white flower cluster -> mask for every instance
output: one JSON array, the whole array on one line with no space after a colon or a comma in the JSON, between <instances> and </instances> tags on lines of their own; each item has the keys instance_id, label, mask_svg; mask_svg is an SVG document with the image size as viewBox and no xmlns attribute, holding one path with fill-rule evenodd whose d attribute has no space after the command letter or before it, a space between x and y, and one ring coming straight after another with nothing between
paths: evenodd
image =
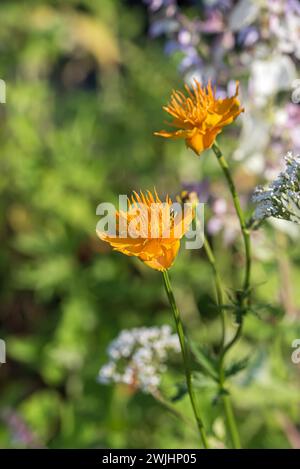
<instances>
[{"instance_id":1,"label":"white flower cluster","mask_svg":"<svg viewBox=\"0 0 300 469\"><path fill-rule=\"evenodd\" d=\"M285 171L281 172L277 178L267 187L257 187L253 196L253 201L257 204L255 212L254 218L259 221L269 217L273 217L294 222L300 225L300 156L294 156L290 151L285 157L286 166Z\"/></svg>"},{"instance_id":2,"label":"white flower cluster","mask_svg":"<svg viewBox=\"0 0 300 469\"><path fill-rule=\"evenodd\" d=\"M160 327L152 327L148 328L144 327L127 330L123 330L110 344L108 348L109 361L99 370L98 381L105 384L114 383L124 383L140 389L144 392L151 393L158 389L161 380L161 376L166 370L166 363L173 353L180 353L180 345L177 335L171 334L171 328L167 325Z\"/></svg>"}]
</instances>

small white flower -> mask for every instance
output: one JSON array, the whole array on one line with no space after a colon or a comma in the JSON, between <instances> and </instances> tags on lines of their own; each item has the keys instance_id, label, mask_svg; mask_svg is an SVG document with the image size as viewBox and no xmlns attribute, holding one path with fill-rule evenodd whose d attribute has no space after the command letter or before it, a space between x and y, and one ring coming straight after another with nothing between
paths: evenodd
<instances>
[{"instance_id":1,"label":"small white flower","mask_svg":"<svg viewBox=\"0 0 300 469\"><path fill-rule=\"evenodd\" d=\"M255 219L259 221L269 217L273 217L293 222L300 225L300 156L293 156L290 151L285 158L286 167L284 171L281 172L277 178L266 187L257 187L253 196L253 200L256 204Z\"/></svg>"},{"instance_id":2,"label":"small white flower","mask_svg":"<svg viewBox=\"0 0 300 469\"><path fill-rule=\"evenodd\" d=\"M116 383L122 383L140 388L143 392L148 393L154 392L159 387L162 374L166 372L167 368L166 364L171 354L180 352L180 345L177 335L172 334L171 328L167 325L159 327L154 327L148 328L144 327L121 331L117 338L112 341L108 347L109 362L102 367L99 372L98 381L103 384Z\"/></svg>"},{"instance_id":3,"label":"small white flower","mask_svg":"<svg viewBox=\"0 0 300 469\"><path fill-rule=\"evenodd\" d=\"M110 382L110 381L113 377L115 373L115 364L111 362L109 362L109 363L103 366L100 371L98 377L99 382L106 384Z\"/></svg>"}]
</instances>

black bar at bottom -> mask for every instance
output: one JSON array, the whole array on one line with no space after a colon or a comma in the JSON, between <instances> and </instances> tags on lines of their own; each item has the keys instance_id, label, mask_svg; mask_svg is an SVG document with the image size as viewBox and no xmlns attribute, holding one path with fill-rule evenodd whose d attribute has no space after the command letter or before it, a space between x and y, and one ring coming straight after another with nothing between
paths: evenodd
<instances>
[{"instance_id":1,"label":"black bar at bottom","mask_svg":"<svg viewBox=\"0 0 300 469\"><path fill-rule=\"evenodd\" d=\"M63 449L59 450L53 449L21 449L17 450L7 449L1 449L0 453L1 467L11 467L11 464L15 464L19 467L27 464L43 467L53 467L58 464L62 467L64 464L68 467L107 467L112 465L127 468L141 467L145 465L149 467L172 467L181 466L202 467L206 469L211 464L218 464L220 468L225 464L229 464L233 467L237 467L241 468L245 464L253 465L254 469L258 467L297 467L299 460L299 453L295 450L195 450L187 449L183 450L171 449L166 450L150 449L134 449L130 450L114 449Z\"/></svg>"}]
</instances>

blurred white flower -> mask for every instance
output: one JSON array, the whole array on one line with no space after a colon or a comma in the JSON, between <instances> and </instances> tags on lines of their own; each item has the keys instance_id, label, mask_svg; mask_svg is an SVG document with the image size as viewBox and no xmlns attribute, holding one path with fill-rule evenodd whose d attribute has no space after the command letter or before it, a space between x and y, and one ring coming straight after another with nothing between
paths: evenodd
<instances>
[{"instance_id":1,"label":"blurred white flower","mask_svg":"<svg viewBox=\"0 0 300 469\"><path fill-rule=\"evenodd\" d=\"M273 56L269 59L257 59L253 61L250 73L249 87L250 93L257 105L263 107L267 102L268 98L278 93L279 91L290 90L297 75L295 65L290 57L278 54Z\"/></svg>"},{"instance_id":2,"label":"blurred white flower","mask_svg":"<svg viewBox=\"0 0 300 469\"><path fill-rule=\"evenodd\" d=\"M116 339L111 342L108 348L109 361L99 370L98 381L103 384L116 383L123 383L131 386L135 388L139 388L146 393L154 393L158 388L160 384L162 375L166 370L166 363L172 354L180 353L180 345L177 335L171 333L171 328L165 324L164 326L147 328L146 327L136 328L129 330L123 330Z\"/></svg>"},{"instance_id":3,"label":"blurred white flower","mask_svg":"<svg viewBox=\"0 0 300 469\"><path fill-rule=\"evenodd\" d=\"M257 3L252 0L240 0L234 7L229 17L229 29L235 32L238 31L253 23L256 19L258 15L259 11L259 7Z\"/></svg>"},{"instance_id":4,"label":"blurred white flower","mask_svg":"<svg viewBox=\"0 0 300 469\"><path fill-rule=\"evenodd\" d=\"M298 225L289 221L283 220L284 219L271 218L270 220L270 224L277 230L287 235L294 241L299 240L300 234L300 225Z\"/></svg>"},{"instance_id":5,"label":"blurred white flower","mask_svg":"<svg viewBox=\"0 0 300 469\"><path fill-rule=\"evenodd\" d=\"M242 130L239 145L237 149L234 153L234 158L239 161L248 158L245 162L247 169L254 173L259 174L264 170L265 162L265 152L270 140L270 122L267 121L262 114L254 110L243 117L242 124ZM246 103L245 105L246 109L248 108ZM251 104L249 102L249 107L250 109ZM253 138L254 134L256 138Z\"/></svg>"}]
</instances>

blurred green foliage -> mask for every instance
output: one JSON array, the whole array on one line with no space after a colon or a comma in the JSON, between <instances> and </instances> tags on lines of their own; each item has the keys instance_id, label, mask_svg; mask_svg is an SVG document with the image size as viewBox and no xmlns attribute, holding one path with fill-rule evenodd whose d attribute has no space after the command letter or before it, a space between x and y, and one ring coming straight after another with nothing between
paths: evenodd
<instances>
[{"instance_id":1,"label":"blurred green foliage","mask_svg":"<svg viewBox=\"0 0 300 469\"><path fill-rule=\"evenodd\" d=\"M220 176L215 162L209 160L209 153L203 157L203 165L179 143L166 144L151 134L162 126L161 106L166 100L170 89L179 85L175 63L167 62L159 46L147 38L145 9L142 4L131 7L117 0L55 2L43 0L26 2L2 1L0 7L0 75L7 85L7 103L0 106L0 189L1 219L0 276L1 280L0 335L7 343L7 363L0 368L1 418L8 409L16 412L33 432L42 446L63 448L122 447L197 447L197 436L149 396L131 392L125 387L102 386L96 382L99 367L106 361L106 345L124 328L168 323L172 325L172 319L159 275L135 260L110 251L95 235L97 205L104 201L117 202L117 194L126 194L135 189L157 188L160 194L179 192L182 179L199 180L204 174L217 182ZM299 368L291 363L291 341L300 335L300 323L285 318L281 306L275 306L275 311L263 310L261 319L249 317L246 328L246 338L237 348L235 360L250 356L249 368L236 377L232 389L244 445L250 447L289 447L288 430L299 421ZM202 252L192 253L182 251L172 272L176 294L184 312L184 319L194 340L215 346L218 342L219 326L211 307L214 301L209 267ZM256 295L261 303L277 303L280 280L277 260L273 258L267 262L255 264ZM223 439L219 404L215 403L210 388L201 386L199 397L207 425L216 439ZM242 262L239 253L223 249L221 239L216 238L214 244L229 287ZM0 423L0 447L22 447L26 444L14 434L14 430L3 417ZM299 251L291 244L293 285L300 284ZM187 400L174 404L186 412ZM269 237L274 248L276 240L270 229Z\"/></svg>"}]
</instances>

